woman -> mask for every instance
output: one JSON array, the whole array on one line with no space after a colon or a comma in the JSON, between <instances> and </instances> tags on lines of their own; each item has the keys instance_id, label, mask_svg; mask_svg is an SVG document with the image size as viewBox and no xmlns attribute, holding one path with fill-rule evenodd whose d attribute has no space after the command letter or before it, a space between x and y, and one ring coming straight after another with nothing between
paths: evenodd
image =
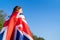
<instances>
[{"instance_id":1,"label":"woman","mask_svg":"<svg viewBox=\"0 0 60 40\"><path fill-rule=\"evenodd\" d=\"M1 40L33 40L32 35L28 27L27 23L23 14L22 15L23 12L21 7L17 6L13 9L13 12L11 16L9 17L11 18L5 21L3 29L4 29L1 33L4 31L5 31L4 34L3 39Z\"/></svg>"},{"instance_id":2,"label":"woman","mask_svg":"<svg viewBox=\"0 0 60 40\"><path fill-rule=\"evenodd\" d=\"M8 29L7 33L6 40L14 40L13 35L14 37L15 26L18 19L15 17L19 14L17 13L21 14L22 12L22 8L18 6L17 5L14 9L12 14L9 20L8 27L7 31ZM13 34L12 35L12 33L13 33Z\"/></svg>"}]
</instances>

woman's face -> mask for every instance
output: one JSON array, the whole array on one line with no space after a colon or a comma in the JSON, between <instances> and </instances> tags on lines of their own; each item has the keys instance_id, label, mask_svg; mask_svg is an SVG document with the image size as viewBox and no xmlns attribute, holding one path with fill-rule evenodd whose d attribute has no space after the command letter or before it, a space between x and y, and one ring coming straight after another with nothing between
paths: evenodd
<instances>
[{"instance_id":1,"label":"woman's face","mask_svg":"<svg viewBox=\"0 0 60 40\"><path fill-rule=\"evenodd\" d=\"M22 8L19 10L19 13L23 13Z\"/></svg>"}]
</instances>

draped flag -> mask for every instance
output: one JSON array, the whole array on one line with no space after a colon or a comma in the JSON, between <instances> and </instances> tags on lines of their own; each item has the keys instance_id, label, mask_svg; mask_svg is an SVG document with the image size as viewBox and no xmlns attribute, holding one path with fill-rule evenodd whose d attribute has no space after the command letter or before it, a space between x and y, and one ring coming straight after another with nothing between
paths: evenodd
<instances>
[{"instance_id":1,"label":"draped flag","mask_svg":"<svg viewBox=\"0 0 60 40\"><path fill-rule=\"evenodd\" d=\"M32 32L31 34L29 27L28 29L28 25L23 14L22 13L18 13L16 10L15 12L13 12L9 19L7 19L4 23L3 27L0 33L0 40L33 40L32 36Z\"/></svg>"}]
</instances>

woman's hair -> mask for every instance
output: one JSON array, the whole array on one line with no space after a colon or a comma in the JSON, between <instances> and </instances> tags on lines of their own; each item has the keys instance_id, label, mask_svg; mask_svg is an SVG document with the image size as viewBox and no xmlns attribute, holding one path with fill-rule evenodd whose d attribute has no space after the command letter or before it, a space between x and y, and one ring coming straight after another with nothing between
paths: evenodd
<instances>
[{"instance_id":1,"label":"woman's hair","mask_svg":"<svg viewBox=\"0 0 60 40\"><path fill-rule=\"evenodd\" d=\"M15 6L13 10L13 11L17 10L17 11L21 9L21 7L19 6Z\"/></svg>"}]
</instances>

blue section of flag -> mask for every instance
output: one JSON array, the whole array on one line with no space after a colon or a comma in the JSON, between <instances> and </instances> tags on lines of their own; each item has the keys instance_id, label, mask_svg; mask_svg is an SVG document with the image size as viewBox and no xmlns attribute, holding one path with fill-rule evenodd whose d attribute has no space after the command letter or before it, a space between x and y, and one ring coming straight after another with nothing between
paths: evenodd
<instances>
[{"instance_id":1,"label":"blue section of flag","mask_svg":"<svg viewBox=\"0 0 60 40\"><path fill-rule=\"evenodd\" d=\"M29 40L29 37L28 39L25 35L21 36L23 35L17 30L16 40Z\"/></svg>"},{"instance_id":2,"label":"blue section of flag","mask_svg":"<svg viewBox=\"0 0 60 40\"><path fill-rule=\"evenodd\" d=\"M4 32L0 34L0 40L2 40Z\"/></svg>"},{"instance_id":3,"label":"blue section of flag","mask_svg":"<svg viewBox=\"0 0 60 40\"><path fill-rule=\"evenodd\" d=\"M23 40L29 40L24 34L23 36Z\"/></svg>"},{"instance_id":4,"label":"blue section of flag","mask_svg":"<svg viewBox=\"0 0 60 40\"><path fill-rule=\"evenodd\" d=\"M21 33L17 30L16 40L23 40L23 37Z\"/></svg>"}]
</instances>

